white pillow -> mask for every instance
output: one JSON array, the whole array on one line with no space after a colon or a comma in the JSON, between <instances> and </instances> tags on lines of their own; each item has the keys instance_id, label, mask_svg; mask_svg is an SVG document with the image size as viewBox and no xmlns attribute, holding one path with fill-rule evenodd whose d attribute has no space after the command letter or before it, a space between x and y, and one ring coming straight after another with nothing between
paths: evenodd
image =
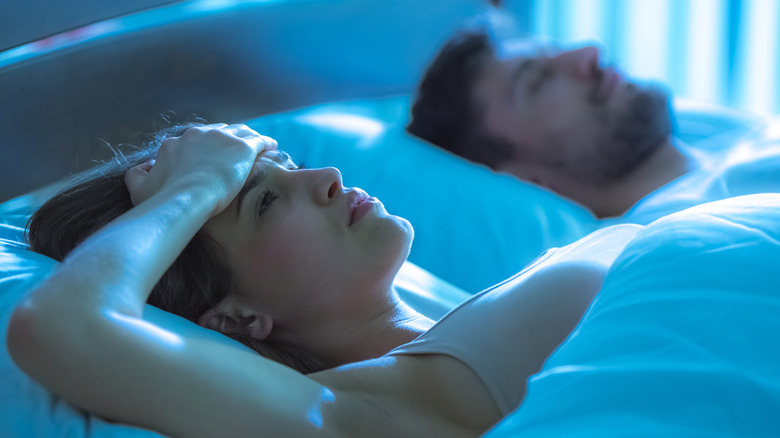
<instances>
[{"instance_id":1,"label":"white pillow","mask_svg":"<svg viewBox=\"0 0 780 438\"><path fill-rule=\"evenodd\" d=\"M467 161L406 133L404 127L408 112L408 95L389 98L325 104L290 112L266 116L247 122L251 127L278 140L280 148L289 152L294 160L303 161L310 167L334 166L341 170L345 185L360 187L383 202L389 212L409 219L415 230L415 238L409 260L454 285L473 293L508 278L548 248L566 245L582 237L597 227L597 220L588 210L551 192Z\"/></svg>"},{"instance_id":2,"label":"white pillow","mask_svg":"<svg viewBox=\"0 0 780 438\"><path fill-rule=\"evenodd\" d=\"M487 438L532 437L646 436L651 437L776 437L780 431L780 339L780 194L761 194L706 204L656 221L642 230L623 252L608 274L603 288L576 330L545 364L541 372L530 379L527 396L522 406L487 434Z\"/></svg>"}]
</instances>

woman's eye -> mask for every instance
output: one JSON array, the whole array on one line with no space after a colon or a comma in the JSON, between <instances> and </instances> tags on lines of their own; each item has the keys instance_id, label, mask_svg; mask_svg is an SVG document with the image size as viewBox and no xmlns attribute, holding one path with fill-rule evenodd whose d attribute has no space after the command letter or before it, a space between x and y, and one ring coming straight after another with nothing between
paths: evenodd
<instances>
[{"instance_id":1,"label":"woman's eye","mask_svg":"<svg viewBox=\"0 0 780 438\"><path fill-rule=\"evenodd\" d=\"M301 163L296 166L297 171L298 170L307 169L308 167L305 162L302 161Z\"/></svg>"},{"instance_id":2,"label":"woman's eye","mask_svg":"<svg viewBox=\"0 0 780 438\"><path fill-rule=\"evenodd\" d=\"M257 214L260 218L262 216L272 207L279 196L276 193L269 189L265 189L261 194L258 199L257 204Z\"/></svg>"}]
</instances>

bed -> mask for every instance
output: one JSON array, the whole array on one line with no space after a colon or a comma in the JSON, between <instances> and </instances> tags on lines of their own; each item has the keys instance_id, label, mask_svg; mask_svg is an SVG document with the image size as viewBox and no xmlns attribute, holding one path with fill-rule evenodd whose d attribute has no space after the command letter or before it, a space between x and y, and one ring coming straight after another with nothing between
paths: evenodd
<instances>
[{"instance_id":1,"label":"bed","mask_svg":"<svg viewBox=\"0 0 780 438\"><path fill-rule=\"evenodd\" d=\"M517 272L548 248L562 246L605 226L630 219L599 220L583 207L545 190L466 162L405 133L404 127L415 82L448 34L486 9L483 1L420 2L413 0L272 0L243 2L203 0L177 3L108 20L0 54L0 163L0 335L4 336L11 310L21 296L49 273L57 263L26 249L22 231L29 214L62 181L107 153L99 138L115 144L152 130L156 115L172 110L181 118L195 113L211 121L242 122L274 138L297 160L312 166L338 166L347 185L360 186L383 201L389 211L409 219L415 227L415 244L396 284L404 300L435 319L470 295ZM525 434L539 437L601 435L621 430L620 436L768 436L780 434L780 424L771 413L780 410L780 377L775 365L780 356L780 296L777 276L780 251L780 201L773 195L755 195L684 211L664 220L636 219L651 224L617 261L604 288L581 325L531 381L527 401L486 435L492 438ZM106 422L74 409L36 384L15 367L4 348L0 352L0 437L157 437L156 433ZM677 137L696 148L712 148L765 134L769 128L764 120L713 105L678 100ZM232 341L149 306L147 317L173 330ZM702 304L694 313L681 310L691 301Z\"/></svg>"}]
</instances>

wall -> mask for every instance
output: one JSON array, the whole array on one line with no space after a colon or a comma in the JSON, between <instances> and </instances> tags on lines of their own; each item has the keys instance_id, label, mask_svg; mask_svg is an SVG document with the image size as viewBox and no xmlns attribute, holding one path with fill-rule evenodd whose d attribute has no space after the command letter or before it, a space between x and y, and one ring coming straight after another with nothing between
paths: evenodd
<instances>
[{"instance_id":1,"label":"wall","mask_svg":"<svg viewBox=\"0 0 780 438\"><path fill-rule=\"evenodd\" d=\"M0 4L0 51L43 38L101 20L111 18L146 9L176 2L171 0L69 0L65 1L43 0L2 0Z\"/></svg>"}]
</instances>

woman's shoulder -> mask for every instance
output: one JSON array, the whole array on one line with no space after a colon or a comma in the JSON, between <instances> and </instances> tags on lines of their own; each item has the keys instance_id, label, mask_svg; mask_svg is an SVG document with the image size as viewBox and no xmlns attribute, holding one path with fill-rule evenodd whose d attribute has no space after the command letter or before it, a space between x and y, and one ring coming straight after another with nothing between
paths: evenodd
<instances>
[{"instance_id":1,"label":"woman's shoulder","mask_svg":"<svg viewBox=\"0 0 780 438\"><path fill-rule=\"evenodd\" d=\"M478 436L500 419L500 411L489 393L474 372L462 362L446 355L431 354L427 355L405 355L387 356L344 366L310 376L325 387L337 388L343 402L336 416L350 421L349 427L338 427L350 436L396 437L405 435L414 436Z\"/></svg>"}]
</instances>

